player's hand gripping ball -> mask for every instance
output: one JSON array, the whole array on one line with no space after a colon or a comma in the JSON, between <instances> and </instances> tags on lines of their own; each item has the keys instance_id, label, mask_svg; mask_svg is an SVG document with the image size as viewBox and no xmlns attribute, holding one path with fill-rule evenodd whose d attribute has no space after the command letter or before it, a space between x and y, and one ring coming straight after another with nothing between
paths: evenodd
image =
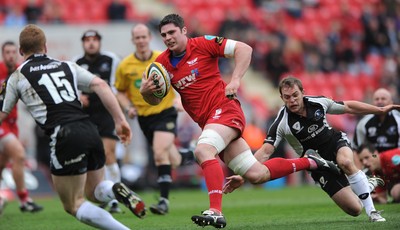
<instances>
[{"instance_id":1,"label":"player's hand gripping ball","mask_svg":"<svg viewBox=\"0 0 400 230\"><path fill-rule=\"evenodd\" d=\"M154 71L155 75L153 77L154 84L160 89L154 92L153 91L153 95L158 98L162 98L165 97L169 90L171 84L170 79L170 77L168 73L162 64L158 62L153 62L147 66L145 73L146 78L148 79ZM160 77L157 81L157 76L161 76Z\"/></svg>"}]
</instances>

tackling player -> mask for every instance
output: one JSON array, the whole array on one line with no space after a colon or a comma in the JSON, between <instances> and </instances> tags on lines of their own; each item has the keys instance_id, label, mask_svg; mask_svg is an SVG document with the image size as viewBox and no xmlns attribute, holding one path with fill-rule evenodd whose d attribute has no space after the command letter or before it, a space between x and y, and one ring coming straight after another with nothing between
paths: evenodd
<instances>
[{"instance_id":1,"label":"tackling player","mask_svg":"<svg viewBox=\"0 0 400 230\"><path fill-rule=\"evenodd\" d=\"M330 172L325 172L315 171L311 173L312 177L340 208L349 215L356 216L360 215L364 207L366 212L371 222L381 222L386 221L375 208L370 194L374 188L378 183L376 179L372 178L369 181L364 172L357 168L354 162L353 152L350 147L350 143L345 133L333 129L327 122L326 114L342 114L346 113L353 114L384 114L394 109L400 108L400 105L388 105L384 107L379 107L356 101L348 101L338 102L322 96L304 96L304 90L301 81L298 79L290 76L281 80L279 87L281 98L285 104L278 113L277 118L270 127L266 138L262 147L255 153L255 157L260 161L268 159L283 138L290 144L299 156L303 156L305 150L310 149L316 150L324 159L331 161L336 162L341 169L343 173L337 175ZM227 192L233 191L238 183L228 181L227 186L229 186ZM240 180L237 176L232 176L230 180ZM374 183L374 186L370 186L369 183Z\"/></svg>"}]
</instances>

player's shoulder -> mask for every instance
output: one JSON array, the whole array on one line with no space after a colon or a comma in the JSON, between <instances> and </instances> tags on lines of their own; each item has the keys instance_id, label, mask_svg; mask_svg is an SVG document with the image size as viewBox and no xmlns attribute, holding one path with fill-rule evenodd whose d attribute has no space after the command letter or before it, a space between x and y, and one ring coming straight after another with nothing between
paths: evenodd
<instances>
[{"instance_id":1,"label":"player's shoulder","mask_svg":"<svg viewBox=\"0 0 400 230\"><path fill-rule=\"evenodd\" d=\"M159 53L156 58L155 61L158 62L163 63L168 62L170 53L170 52L168 49L164 51Z\"/></svg>"},{"instance_id":2,"label":"player's shoulder","mask_svg":"<svg viewBox=\"0 0 400 230\"><path fill-rule=\"evenodd\" d=\"M100 54L104 56L108 57L114 60L120 60L120 58L116 53L109 51L101 51Z\"/></svg>"},{"instance_id":3,"label":"player's shoulder","mask_svg":"<svg viewBox=\"0 0 400 230\"><path fill-rule=\"evenodd\" d=\"M84 59L84 55L75 55L77 56L73 56L70 60L71 62L75 62L76 63Z\"/></svg>"}]
</instances>

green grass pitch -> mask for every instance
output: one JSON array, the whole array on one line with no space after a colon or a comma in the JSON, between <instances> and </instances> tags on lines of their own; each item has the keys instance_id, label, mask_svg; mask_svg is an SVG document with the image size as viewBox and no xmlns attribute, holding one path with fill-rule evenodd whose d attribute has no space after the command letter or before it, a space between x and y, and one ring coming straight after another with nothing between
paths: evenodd
<instances>
[{"instance_id":1,"label":"green grass pitch","mask_svg":"<svg viewBox=\"0 0 400 230\"><path fill-rule=\"evenodd\" d=\"M223 205L227 223L226 229L244 230L259 229L305 229L309 230L316 229L331 229L350 230L369 229L373 230L384 229L400 229L400 204L375 205L378 210L384 210L383 216L387 219L387 222L379 223L370 223L364 211L359 217L352 217L341 211L325 193L317 187L311 186L289 187L274 190L261 188L243 188L228 195L224 195ZM124 214L114 214L114 217L132 229L166 230L193 229L202 229L191 222L190 217L194 214L198 214L209 206L206 192L199 190L173 190L170 195L170 213L165 216L157 216L148 212L144 219L139 219L132 214L123 206ZM19 210L17 201L9 202L0 219L0 229L9 230L70 230L93 229L77 221L74 217L65 213L62 209L61 202L56 198L38 199L37 202L44 206L45 210L40 213L26 213L22 214ZM139 191L147 205L154 203L158 192L152 191ZM205 229L214 229L212 226Z\"/></svg>"}]
</instances>

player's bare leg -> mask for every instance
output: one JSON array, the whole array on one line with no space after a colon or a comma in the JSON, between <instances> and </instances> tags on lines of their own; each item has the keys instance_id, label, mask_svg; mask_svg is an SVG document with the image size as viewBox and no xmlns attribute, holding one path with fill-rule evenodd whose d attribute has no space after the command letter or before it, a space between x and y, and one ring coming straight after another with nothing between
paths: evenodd
<instances>
[{"instance_id":1,"label":"player's bare leg","mask_svg":"<svg viewBox=\"0 0 400 230\"><path fill-rule=\"evenodd\" d=\"M2 138L1 142L3 145L3 154L5 154L10 161L12 166L11 171L12 169L12 174L15 184L16 188L16 192L18 196L20 203L20 210L23 212L38 212L44 209L43 207L35 203L29 195L29 193L25 186L25 178L24 174L26 155L25 150L20 141L16 138L14 134L10 134Z\"/></svg>"}]
</instances>

